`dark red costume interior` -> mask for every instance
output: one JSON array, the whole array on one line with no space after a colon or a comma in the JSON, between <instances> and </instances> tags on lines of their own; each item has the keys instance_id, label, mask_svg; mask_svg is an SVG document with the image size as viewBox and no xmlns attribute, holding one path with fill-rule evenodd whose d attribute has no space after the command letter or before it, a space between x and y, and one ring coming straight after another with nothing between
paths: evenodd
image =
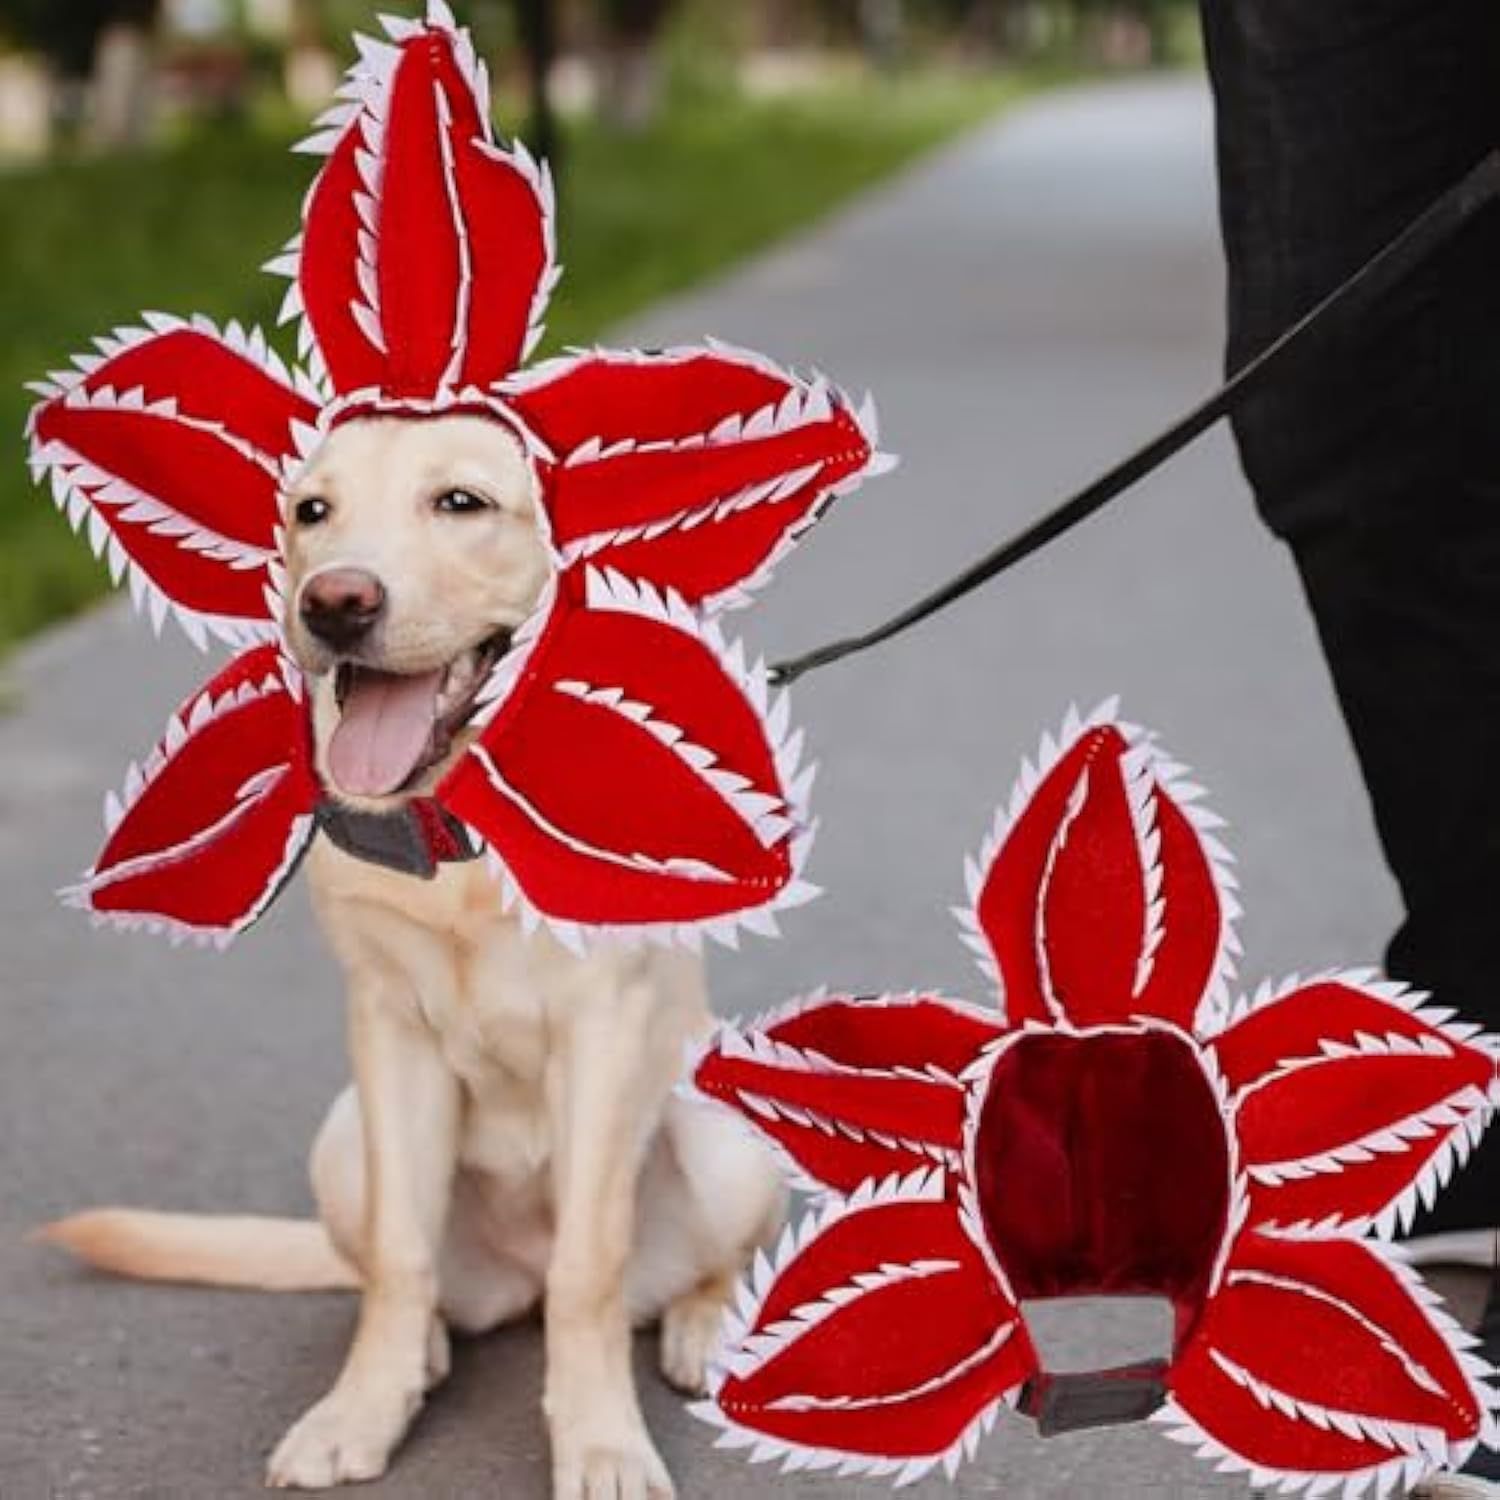
<instances>
[{"instance_id":1,"label":"dark red costume interior","mask_svg":"<svg viewBox=\"0 0 1500 1500\"><path fill-rule=\"evenodd\" d=\"M989 1238L1019 1301L1096 1294L1157 1294L1174 1304L1179 1345L1190 1331L1205 1299L1226 1226L1229 1201L1229 1152L1221 1109L1190 1043L1169 1031L1025 1035L999 1057L979 1123L975 1154L978 1201Z\"/></svg>"}]
</instances>

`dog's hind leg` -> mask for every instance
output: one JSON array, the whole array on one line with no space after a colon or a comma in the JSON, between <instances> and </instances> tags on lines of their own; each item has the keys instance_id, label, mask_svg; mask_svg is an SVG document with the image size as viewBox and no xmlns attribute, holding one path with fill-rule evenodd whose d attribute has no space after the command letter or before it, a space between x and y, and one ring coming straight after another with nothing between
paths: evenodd
<instances>
[{"instance_id":1,"label":"dog's hind leg","mask_svg":"<svg viewBox=\"0 0 1500 1500\"><path fill-rule=\"evenodd\" d=\"M496 1251L486 1230L485 1203L475 1180L461 1168L454 1178L449 1213L438 1255L438 1316L435 1320L429 1364L429 1386L437 1384L447 1373L446 1324L461 1334L480 1334L527 1313L540 1302L542 1279L527 1267ZM366 1207L363 1130L356 1090L352 1086L341 1093L330 1108L311 1151L309 1170L314 1196L328 1237L350 1266L363 1266Z\"/></svg>"},{"instance_id":2,"label":"dog's hind leg","mask_svg":"<svg viewBox=\"0 0 1500 1500\"><path fill-rule=\"evenodd\" d=\"M784 1220L787 1194L780 1172L769 1152L735 1116L703 1102L675 1096L668 1104L664 1122L642 1177L637 1248L630 1272L631 1305L638 1323L660 1320L660 1362L664 1378L683 1391L700 1394L705 1390L707 1368L721 1341L724 1314L735 1293L737 1281L756 1250L772 1243Z\"/></svg>"}]
</instances>

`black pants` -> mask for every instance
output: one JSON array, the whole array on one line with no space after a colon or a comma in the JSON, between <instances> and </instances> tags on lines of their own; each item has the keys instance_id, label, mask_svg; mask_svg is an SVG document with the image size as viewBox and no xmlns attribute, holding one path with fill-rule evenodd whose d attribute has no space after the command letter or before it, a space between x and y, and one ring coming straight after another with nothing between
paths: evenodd
<instances>
[{"instance_id":1,"label":"black pants","mask_svg":"<svg viewBox=\"0 0 1500 1500\"><path fill-rule=\"evenodd\" d=\"M1346 344L1301 368L1242 411L1234 425L1244 467L1265 520L1292 548L1361 764L1387 858L1400 886L1407 914L1388 951L1388 968L1491 1030L1500 1030L1500 213L1486 212L1458 243L1415 277ZM1257 352L1500 141L1500 4L1495 0L1203 0L1202 14L1217 105L1222 224L1229 267L1229 366ZM1500 1224L1500 1125L1422 1228L1466 1228Z\"/></svg>"}]
</instances>

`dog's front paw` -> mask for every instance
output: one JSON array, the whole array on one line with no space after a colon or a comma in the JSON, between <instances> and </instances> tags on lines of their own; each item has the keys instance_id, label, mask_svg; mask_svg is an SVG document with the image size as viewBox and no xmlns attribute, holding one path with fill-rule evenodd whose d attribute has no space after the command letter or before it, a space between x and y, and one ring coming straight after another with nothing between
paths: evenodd
<instances>
[{"instance_id":1,"label":"dog's front paw","mask_svg":"<svg viewBox=\"0 0 1500 1500\"><path fill-rule=\"evenodd\" d=\"M566 1439L556 1448L554 1463L554 1500L674 1500L675 1488L661 1459L643 1430L638 1436L620 1441L592 1441L588 1438Z\"/></svg>"},{"instance_id":2,"label":"dog's front paw","mask_svg":"<svg viewBox=\"0 0 1500 1500\"><path fill-rule=\"evenodd\" d=\"M420 1399L393 1393L335 1390L308 1411L289 1431L269 1460L266 1485L273 1488L319 1490L345 1483L376 1479L385 1473L392 1455L420 1405Z\"/></svg>"}]
</instances>

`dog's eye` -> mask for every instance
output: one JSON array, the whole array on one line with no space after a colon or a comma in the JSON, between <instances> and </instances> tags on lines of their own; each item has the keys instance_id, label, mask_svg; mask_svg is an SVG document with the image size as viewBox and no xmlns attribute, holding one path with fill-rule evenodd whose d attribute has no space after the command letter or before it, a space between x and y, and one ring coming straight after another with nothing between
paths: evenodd
<instances>
[{"instance_id":1,"label":"dog's eye","mask_svg":"<svg viewBox=\"0 0 1500 1500\"><path fill-rule=\"evenodd\" d=\"M478 513L492 508L488 501L473 493L459 488L440 494L433 502L434 508L438 513L460 515Z\"/></svg>"},{"instance_id":2,"label":"dog's eye","mask_svg":"<svg viewBox=\"0 0 1500 1500\"><path fill-rule=\"evenodd\" d=\"M297 502L294 511L294 516L298 525L305 527L315 526L326 520L331 513L332 506L322 497L308 497Z\"/></svg>"}]
</instances>

